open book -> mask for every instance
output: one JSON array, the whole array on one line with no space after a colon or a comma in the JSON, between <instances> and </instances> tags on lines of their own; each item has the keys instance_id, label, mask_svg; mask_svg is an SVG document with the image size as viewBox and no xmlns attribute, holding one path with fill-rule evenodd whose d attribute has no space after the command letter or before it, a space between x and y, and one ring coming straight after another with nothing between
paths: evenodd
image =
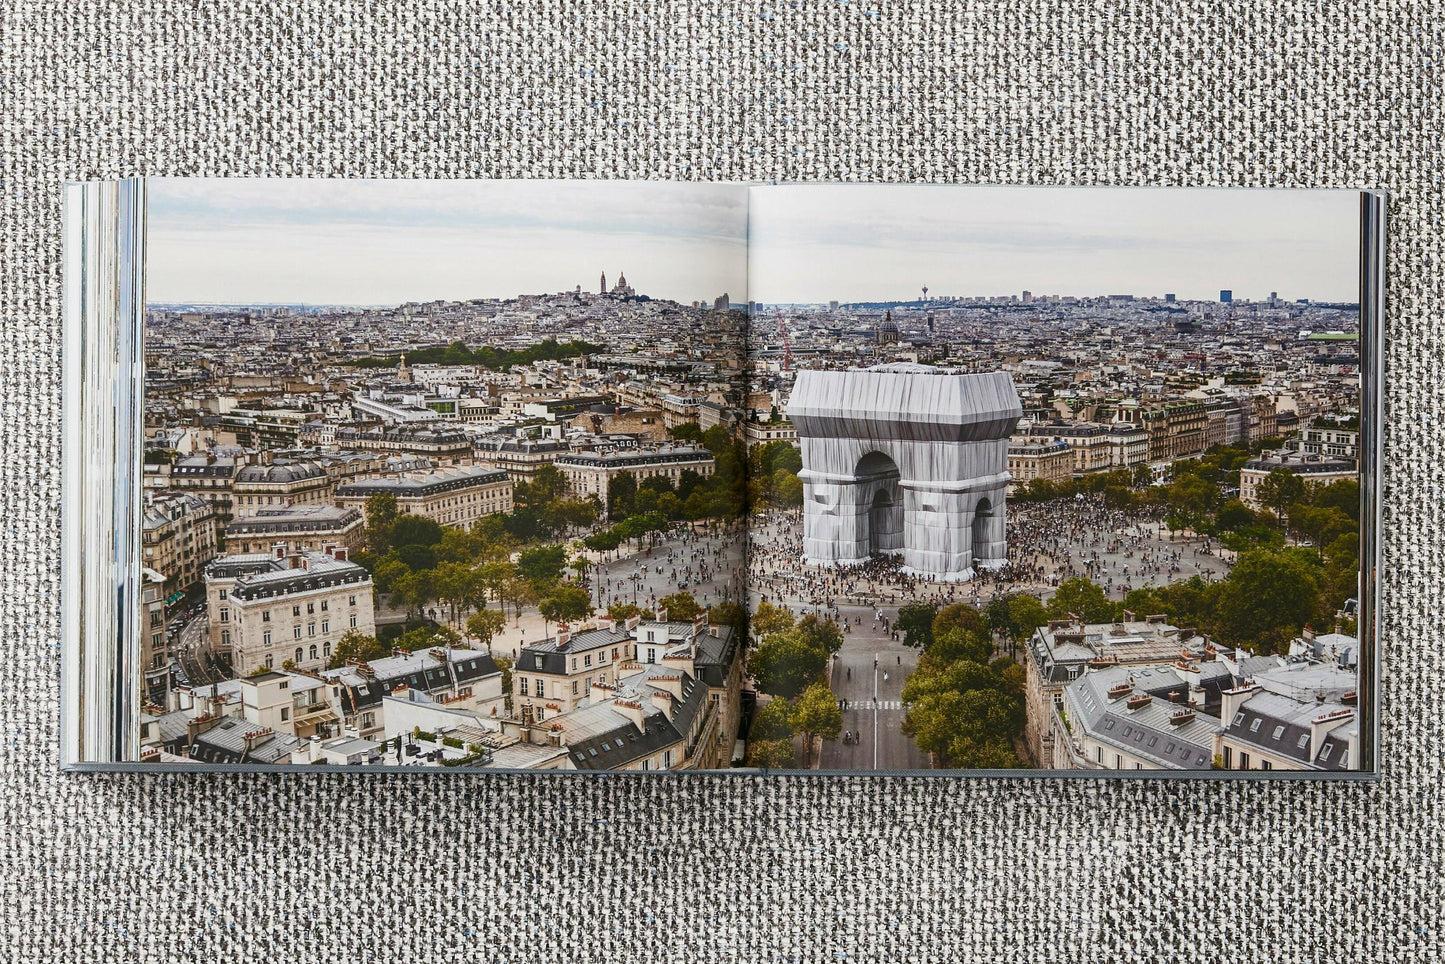
<instances>
[{"instance_id":1,"label":"open book","mask_svg":"<svg viewBox=\"0 0 1445 964\"><path fill-rule=\"evenodd\" d=\"M158 179L68 185L65 204L64 766L74 769L318 766L447 770L844 772L1368 776L1378 772L1378 542L1384 198L1379 192L563 181L351 181Z\"/></svg>"}]
</instances>

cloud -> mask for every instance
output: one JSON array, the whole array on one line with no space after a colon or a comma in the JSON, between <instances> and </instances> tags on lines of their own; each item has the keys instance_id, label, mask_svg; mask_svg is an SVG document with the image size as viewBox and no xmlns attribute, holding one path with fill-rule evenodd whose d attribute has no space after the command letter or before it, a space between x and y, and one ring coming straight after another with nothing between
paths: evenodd
<instances>
[{"instance_id":1,"label":"cloud","mask_svg":"<svg viewBox=\"0 0 1445 964\"><path fill-rule=\"evenodd\" d=\"M938 294L1000 294L1023 290L1067 294L1159 294L1170 290L1188 298L1215 295L1221 286L1263 297L1275 289L1292 297L1343 300L1356 298L1359 229L1357 192L1136 188L1072 188L916 185L908 186L792 185L760 191L752 210L752 298L764 301L866 300L913 296L925 283Z\"/></svg>"},{"instance_id":2,"label":"cloud","mask_svg":"<svg viewBox=\"0 0 1445 964\"><path fill-rule=\"evenodd\" d=\"M644 293L686 301L728 292L740 298L745 285L746 190L739 186L671 182L495 181L375 181L288 179L157 179L150 182L148 199L149 295L153 301L307 301L315 303L389 303L420 298L501 296L595 285L598 271L632 270Z\"/></svg>"}]
</instances>

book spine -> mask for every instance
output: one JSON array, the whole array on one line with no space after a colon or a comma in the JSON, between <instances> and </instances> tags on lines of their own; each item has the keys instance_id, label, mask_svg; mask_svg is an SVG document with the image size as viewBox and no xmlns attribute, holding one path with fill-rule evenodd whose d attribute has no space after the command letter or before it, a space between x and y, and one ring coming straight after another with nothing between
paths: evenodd
<instances>
[{"instance_id":1,"label":"book spine","mask_svg":"<svg viewBox=\"0 0 1445 964\"><path fill-rule=\"evenodd\" d=\"M63 493L61 564L62 658L62 765L117 762L137 758L139 746L139 633L141 469L144 290L144 184L139 180L66 185L63 212Z\"/></svg>"}]
</instances>

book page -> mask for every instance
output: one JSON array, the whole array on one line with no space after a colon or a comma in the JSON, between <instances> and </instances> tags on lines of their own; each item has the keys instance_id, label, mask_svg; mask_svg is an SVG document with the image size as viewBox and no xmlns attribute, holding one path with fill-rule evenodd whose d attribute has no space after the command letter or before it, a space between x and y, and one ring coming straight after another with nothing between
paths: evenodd
<instances>
[{"instance_id":1,"label":"book page","mask_svg":"<svg viewBox=\"0 0 1445 964\"><path fill-rule=\"evenodd\" d=\"M527 769L714 769L732 764L742 708L741 570L745 467L739 427L746 291L746 188L736 185L584 181L552 182L155 179L150 181L145 340L143 570L147 593L141 617L142 760L160 763Z\"/></svg>"},{"instance_id":2,"label":"book page","mask_svg":"<svg viewBox=\"0 0 1445 964\"><path fill-rule=\"evenodd\" d=\"M747 759L760 766L847 770L1014 769L1349 772L1370 750L1359 680L1374 658L1372 635L1360 633L1361 559L1372 514L1362 513L1363 405L1361 303L1361 193L1350 191L1267 191L815 184L754 187L750 198L748 420L754 503L748 585L754 647L749 666L758 694Z\"/></svg>"}]
</instances>

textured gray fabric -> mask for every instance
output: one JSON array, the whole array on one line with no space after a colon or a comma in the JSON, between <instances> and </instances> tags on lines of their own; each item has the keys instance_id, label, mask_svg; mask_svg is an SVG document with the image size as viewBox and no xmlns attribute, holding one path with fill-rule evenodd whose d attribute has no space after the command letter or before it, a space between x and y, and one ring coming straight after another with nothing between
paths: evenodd
<instances>
[{"instance_id":1,"label":"textured gray fabric","mask_svg":"<svg viewBox=\"0 0 1445 964\"><path fill-rule=\"evenodd\" d=\"M1012 3L1008 4L545 2L375 10L364 0L88 4L30 0L0 10L3 243L0 389L6 456L0 463L0 813L0 948L11 961L504 960L1256 960L1260 961L1441 960L1445 865L1439 685L1445 673L1436 615L1442 585L1440 319L1445 303L1443 12L1436 3ZM56 771L59 346L59 186L65 178L143 174L925 179L1005 182L1380 186L1391 196L1385 562L1384 782L1374 785L1117 782L278 776L60 776Z\"/></svg>"}]
</instances>

